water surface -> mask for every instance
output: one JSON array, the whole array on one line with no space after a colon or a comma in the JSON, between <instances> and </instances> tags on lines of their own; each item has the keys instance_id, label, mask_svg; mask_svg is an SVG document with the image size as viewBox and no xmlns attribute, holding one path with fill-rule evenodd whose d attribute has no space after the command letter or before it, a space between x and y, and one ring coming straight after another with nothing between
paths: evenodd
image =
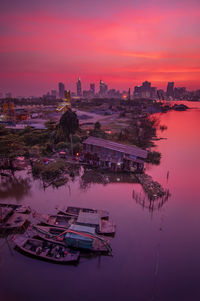
<instances>
[{"instance_id":1,"label":"water surface","mask_svg":"<svg viewBox=\"0 0 200 301\"><path fill-rule=\"evenodd\" d=\"M170 191L171 195L167 202L158 210L156 202L153 210L149 210L149 204L147 200L143 206L133 198L133 191L138 195L142 195L141 184L116 182L105 185L99 184L91 184L87 189L81 190L78 177L73 183L57 189L49 188L44 191L40 182L31 180L24 184L22 180L17 183L0 186L0 202L15 202L28 204L40 213L56 213L55 207L64 208L70 205L104 209L110 211L110 216L117 224L116 234L111 243L114 256L109 258L105 256L81 259L79 266L62 266L35 260L20 254L10 248L5 239L0 239L0 300L4 301L27 300L60 300L97 300L121 300L194 301L200 301L199 275L200 271L200 183L199 179L200 165L199 155L200 143L200 109L194 109L183 112L177 112L173 111L160 115L161 124L166 124L168 129L158 135L168 139L156 141L157 148L162 154L161 164L157 166L148 165L146 172ZM196 108L200 105L192 103ZM20 177L24 177L23 171Z\"/></svg>"}]
</instances>

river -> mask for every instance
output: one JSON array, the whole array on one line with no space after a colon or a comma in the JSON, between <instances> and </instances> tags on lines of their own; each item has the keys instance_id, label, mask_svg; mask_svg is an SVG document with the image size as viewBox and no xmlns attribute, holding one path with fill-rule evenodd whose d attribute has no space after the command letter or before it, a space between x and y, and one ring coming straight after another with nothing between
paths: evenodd
<instances>
[{"instance_id":1,"label":"river","mask_svg":"<svg viewBox=\"0 0 200 301\"><path fill-rule=\"evenodd\" d=\"M162 153L161 163L159 166L147 165L146 172L170 191L171 195L167 201L161 207L156 200L150 209L148 199L142 205L139 199L143 192L140 184L120 182L120 178L113 182L106 185L98 184L91 184L85 189L81 189L79 178L65 186L58 189L48 188L44 190L39 180L34 181L22 171L17 174L18 181L1 185L0 190L0 202L16 202L29 205L40 213L56 213L56 207L63 209L70 205L103 209L108 210L111 218L117 223L116 235L111 242L114 257L101 256L82 259L77 266L63 266L40 261L25 256L12 249L12 244L4 239L0 239L0 301L42 301L64 300L75 301L79 300L96 301L118 300L137 301L200 301L199 275L200 271L200 182L199 178L200 168L200 103L187 103L187 105L194 108L183 112L171 111L165 114L159 114L161 124L167 125L167 130L158 134L165 139L155 141L157 150ZM133 198L133 194L140 197L136 199ZM21 180L27 177L31 180Z\"/></svg>"}]
</instances>

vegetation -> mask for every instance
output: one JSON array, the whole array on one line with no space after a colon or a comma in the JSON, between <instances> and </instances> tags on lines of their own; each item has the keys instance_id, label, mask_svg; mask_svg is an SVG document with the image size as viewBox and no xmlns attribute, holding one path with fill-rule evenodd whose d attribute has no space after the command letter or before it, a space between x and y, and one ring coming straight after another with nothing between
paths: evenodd
<instances>
[{"instance_id":1,"label":"vegetation","mask_svg":"<svg viewBox=\"0 0 200 301\"><path fill-rule=\"evenodd\" d=\"M154 151L150 152L148 152L147 158L147 162L150 163L157 165L161 164L160 163L161 157L161 153Z\"/></svg>"},{"instance_id":2,"label":"vegetation","mask_svg":"<svg viewBox=\"0 0 200 301\"><path fill-rule=\"evenodd\" d=\"M95 137L100 138L106 139L107 137L106 133L101 129L101 125L100 122L96 122L94 125L94 129L90 131L90 135Z\"/></svg>"},{"instance_id":3,"label":"vegetation","mask_svg":"<svg viewBox=\"0 0 200 301\"><path fill-rule=\"evenodd\" d=\"M122 129L118 135L117 134L117 138L115 134L117 141L122 142L129 143L135 145L139 147L144 148L151 146L152 144L151 139L152 141L152 137L156 136L156 131L159 121L154 117L149 117L143 116L145 117L138 118L134 118L134 117L131 119L129 127Z\"/></svg>"},{"instance_id":4,"label":"vegetation","mask_svg":"<svg viewBox=\"0 0 200 301\"><path fill-rule=\"evenodd\" d=\"M75 134L79 127L79 121L77 116L75 112L74 112L70 109L68 109L62 116L59 123L59 128L61 129L62 133L68 140L69 142L70 138L70 135Z\"/></svg>"}]
</instances>

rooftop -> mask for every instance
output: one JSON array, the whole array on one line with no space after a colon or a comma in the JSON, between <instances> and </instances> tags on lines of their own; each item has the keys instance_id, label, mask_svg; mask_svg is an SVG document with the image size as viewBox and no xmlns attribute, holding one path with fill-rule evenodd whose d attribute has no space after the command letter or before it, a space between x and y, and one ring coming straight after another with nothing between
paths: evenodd
<instances>
[{"instance_id":1,"label":"rooftop","mask_svg":"<svg viewBox=\"0 0 200 301\"><path fill-rule=\"evenodd\" d=\"M120 152L134 156L136 156L145 159L147 156L147 151L135 146L127 145L100 138L96 138L96 137L91 136L87 138L83 143L93 145L102 147Z\"/></svg>"}]
</instances>

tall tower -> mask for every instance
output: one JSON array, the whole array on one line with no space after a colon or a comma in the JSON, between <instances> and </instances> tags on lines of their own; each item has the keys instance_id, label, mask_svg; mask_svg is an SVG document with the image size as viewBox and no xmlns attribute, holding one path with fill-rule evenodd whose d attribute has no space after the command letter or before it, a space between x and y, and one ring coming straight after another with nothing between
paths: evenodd
<instances>
[{"instance_id":1,"label":"tall tower","mask_svg":"<svg viewBox=\"0 0 200 301\"><path fill-rule=\"evenodd\" d=\"M82 96L82 90L80 77L79 76L77 83L76 82L77 88L77 96Z\"/></svg>"},{"instance_id":2,"label":"tall tower","mask_svg":"<svg viewBox=\"0 0 200 301\"><path fill-rule=\"evenodd\" d=\"M64 94L65 88L64 84L61 82L59 83L58 84L59 94L59 98L64 98Z\"/></svg>"},{"instance_id":3,"label":"tall tower","mask_svg":"<svg viewBox=\"0 0 200 301\"><path fill-rule=\"evenodd\" d=\"M101 96L105 96L107 93L108 87L101 79L100 81L100 88L99 93Z\"/></svg>"},{"instance_id":4,"label":"tall tower","mask_svg":"<svg viewBox=\"0 0 200 301\"><path fill-rule=\"evenodd\" d=\"M167 98L168 97L174 98L174 82L168 82L166 94L167 94Z\"/></svg>"}]
</instances>

